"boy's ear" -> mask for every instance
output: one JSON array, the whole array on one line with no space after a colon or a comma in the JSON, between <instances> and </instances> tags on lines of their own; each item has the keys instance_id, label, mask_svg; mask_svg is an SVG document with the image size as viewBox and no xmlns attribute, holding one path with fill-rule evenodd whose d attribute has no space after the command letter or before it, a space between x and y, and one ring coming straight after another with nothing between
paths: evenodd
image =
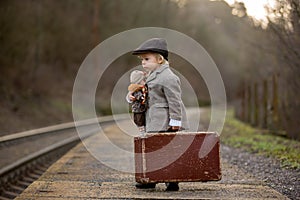
<instances>
[{"instance_id":1,"label":"boy's ear","mask_svg":"<svg viewBox=\"0 0 300 200\"><path fill-rule=\"evenodd\" d=\"M162 56L159 56L158 59L158 63L161 64L163 63L163 59Z\"/></svg>"}]
</instances>

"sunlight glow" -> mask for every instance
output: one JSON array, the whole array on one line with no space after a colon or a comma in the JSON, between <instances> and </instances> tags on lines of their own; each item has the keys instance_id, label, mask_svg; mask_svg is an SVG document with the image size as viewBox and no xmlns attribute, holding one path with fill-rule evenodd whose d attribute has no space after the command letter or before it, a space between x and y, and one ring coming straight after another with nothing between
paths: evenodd
<instances>
[{"instance_id":1,"label":"sunlight glow","mask_svg":"<svg viewBox=\"0 0 300 200\"><path fill-rule=\"evenodd\" d=\"M252 17L257 23L261 23L262 26L266 26L268 22L267 19L268 13L266 7L266 6L270 8L275 7L276 3L275 4L275 0L261 0L257 1L251 0L223 0L226 2L231 6L236 2L240 2L244 3L245 7L246 7L248 16Z\"/></svg>"}]
</instances>

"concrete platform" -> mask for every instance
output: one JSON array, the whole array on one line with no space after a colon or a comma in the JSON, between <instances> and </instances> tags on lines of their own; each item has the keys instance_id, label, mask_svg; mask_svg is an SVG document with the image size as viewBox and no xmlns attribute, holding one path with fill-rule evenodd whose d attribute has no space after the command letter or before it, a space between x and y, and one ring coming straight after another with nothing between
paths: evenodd
<instances>
[{"instance_id":1,"label":"concrete platform","mask_svg":"<svg viewBox=\"0 0 300 200\"><path fill-rule=\"evenodd\" d=\"M251 175L246 173L241 169L227 163L226 160L222 160L222 180L217 182L188 182L179 184L180 190L176 192L165 192L165 185L161 183L157 185L155 189L142 190L135 188L134 174L122 172L110 168L106 166L92 155L86 148L87 144L91 148L99 148L98 151L104 151L106 144L96 135L86 139L83 144L79 144L54 164L36 181L32 184L16 199L20 200L39 199L131 199L289 199L276 191L266 186L262 181L254 179ZM116 144L127 150L132 150L133 142L133 138L125 134L116 125L106 128L106 135ZM124 160L122 155L115 155L114 152L105 152L105 159L115 163L117 165L127 165L126 160ZM131 122L125 121L121 123L126 123L130 127Z\"/></svg>"}]
</instances>

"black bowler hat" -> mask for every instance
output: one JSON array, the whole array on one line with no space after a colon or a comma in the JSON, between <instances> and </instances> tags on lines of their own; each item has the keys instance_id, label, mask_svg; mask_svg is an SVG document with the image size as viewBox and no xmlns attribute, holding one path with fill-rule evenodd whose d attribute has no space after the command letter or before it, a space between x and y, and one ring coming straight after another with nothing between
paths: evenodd
<instances>
[{"instance_id":1,"label":"black bowler hat","mask_svg":"<svg viewBox=\"0 0 300 200\"><path fill-rule=\"evenodd\" d=\"M134 55L142 54L150 52L154 53L158 53L163 56L167 61L168 59L168 52L166 40L162 38L153 38L144 42L136 49L131 53Z\"/></svg>"}]
</instances>

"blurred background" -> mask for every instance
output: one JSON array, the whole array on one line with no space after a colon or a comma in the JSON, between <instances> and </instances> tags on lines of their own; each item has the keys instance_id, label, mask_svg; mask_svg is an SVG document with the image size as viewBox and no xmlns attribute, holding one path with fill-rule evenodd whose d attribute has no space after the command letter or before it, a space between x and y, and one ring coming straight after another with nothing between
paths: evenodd
<instances>
[{"instance_id":1,"label":"blurred background","mask_svg":"<svg viewBox=\"0 0 300 200\"><path fill-rule=\"evenodd\" d=\"M212 57L221 73L226 88L226 92L229 104L234 108L236 117L255 126L273 131L291 138L300 139L298 124L300 123L300 78L300 9L299 0L282 0L238 1L230 0L224 1L194 0L86 0L0 0L0 135L8 134L59 123L72 121L72 90L77 71L84 59L93 48L106 39L118 33L129 29L141 27L162 27L172 29L183 33L199 42ZM101 82L108 83L99 85L96 99L98 103L96 109L99 116L111 114L110 97L114 86L120 77L134 66L138 65L139 61L128 53L115 61L106 71ZM189 81L197 95L199 106L209 106L210 98L205 84L202 79L188 62L176 55L171 54L170 59L172 66L182 74Z\"/></svg>"}]
</instances>

